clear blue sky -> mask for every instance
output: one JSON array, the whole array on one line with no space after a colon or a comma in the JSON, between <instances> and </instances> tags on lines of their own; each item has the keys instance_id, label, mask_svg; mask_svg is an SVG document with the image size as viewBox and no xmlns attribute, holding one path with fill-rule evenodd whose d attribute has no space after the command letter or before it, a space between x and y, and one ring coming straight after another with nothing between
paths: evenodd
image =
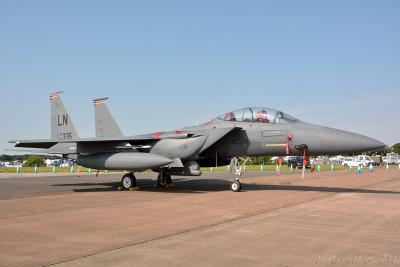
<instances>
[{"instance_id":1,"label":"clear blue sky","mask_svg":"<svg viewBox=\"0 0 400 267\"><path fill-rule=\"evenodd\" d=\"M0 148L9 148L8 139L50 138L49 93L64 89L63 99L81 137L94 136L94 115L92 98L110 96L109 106L124 133L129 135L173 129L207 121L227 111L247 106L264 106L278 109L304 121L355 132L372 137L391 145L400 141L400 1L137 1L0 1Z\"/></svg>"}]
</instances>

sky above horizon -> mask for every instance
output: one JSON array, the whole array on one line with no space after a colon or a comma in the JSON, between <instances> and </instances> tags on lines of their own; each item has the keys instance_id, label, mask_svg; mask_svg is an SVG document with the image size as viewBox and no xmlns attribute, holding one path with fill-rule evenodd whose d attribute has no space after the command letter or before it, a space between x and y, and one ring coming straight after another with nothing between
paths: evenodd
<instances>
[{"instance_id":1,"label":"sky above horizon","mask_svg":"<svg viewBox=\"0 0 400 267\"><path fill-rule=\"evenodd\" d=\"M50 138L50 118L49 93L63 90L64 103L81 137L95 136L93 98L109 96L108 105L124 134L130 135L169 130L206 122L228 111L248 106L263 106L278 109L303 121L354 132L374 138L391 146L400 141L400 15L400 1L193 1L0 1L0 112L1 116L0 149L13 148L8 139L39 139ZM1 150L0 154L12 152Z\"/></svg>"}]
</instances>

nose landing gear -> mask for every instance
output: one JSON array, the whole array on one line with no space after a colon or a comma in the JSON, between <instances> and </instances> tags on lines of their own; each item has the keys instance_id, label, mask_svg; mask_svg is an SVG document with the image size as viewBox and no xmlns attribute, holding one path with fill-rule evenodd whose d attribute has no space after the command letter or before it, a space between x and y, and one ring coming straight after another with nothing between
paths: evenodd
<instances>
[{"instance_id":1,"label":"nose landing gear","mask_svg":"<svg viewBox=\"0 0 400 267\"><path fill-rule=\"evenodd\" d=\"M231 184L231 190L234 192L239 192L241 189L241 182L239 177L244 174L244 167L248 160L250 160L250 158L244 159L242 158L237 159L239 158L233 157L235 158L232 158L229 168L230 172L232 172L232 169L235 168L235 179ZM240 159L244 162L242 164L239 168L239 159Z\"/></svg>"},{"instance_id":2,"label":"nose landing gear","mask_svg":"<svg viewBox=\"0 0 400 267\"><path fill-rule=\"evenodd\" d=\"M241 189L241 183L239 181L235 181L231 183L231 190L234 192L239 192Z\"/></svg>"}]
</instances>

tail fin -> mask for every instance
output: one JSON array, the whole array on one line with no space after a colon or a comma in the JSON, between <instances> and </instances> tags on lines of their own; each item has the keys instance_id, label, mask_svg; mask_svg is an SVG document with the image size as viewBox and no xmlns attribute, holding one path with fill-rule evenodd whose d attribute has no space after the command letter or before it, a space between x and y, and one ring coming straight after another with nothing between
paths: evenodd
<instances>
[{"instance_id":1,"label":"tail fin","mask_svg":"<svg viewBox=\"0 0 400 267\"><path fill-rule=\"evenodd\" d=\"M108 98L104 98L93 99L94 104L95 112L95 121L96 137L110 137L123 136L123 134L121 130L115 120L108 108L105 102Z\"/></svg>"},{"instance_id":2,"label":"tail fin","mask_svg":"<svg viewBox=\"0 0 400 267\"><path fill-rule=\"evenodd\" d=\"M51 115L51 139L71 139L80 138L71 119L64 105L60 95L63 91L57 92L50 95Z\"/></svg>"}]
</instances>

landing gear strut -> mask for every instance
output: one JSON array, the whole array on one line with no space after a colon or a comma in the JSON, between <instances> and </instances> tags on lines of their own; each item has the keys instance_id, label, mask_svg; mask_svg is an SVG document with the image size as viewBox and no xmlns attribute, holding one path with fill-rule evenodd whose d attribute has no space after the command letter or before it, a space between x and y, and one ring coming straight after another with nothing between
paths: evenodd
<instances>
[{"instance_id":1,"label":"landing gear strut","mask_svg":"<svg viewBox=\"0 0 400 267\"><path fill-rule=\"evenodd\" d=\"M122 178L121 182L124 189L128 190L133 187L136 187L136 179L133 173L126 173Z\"/></svg>"},{"instance_id":2,"label":"landing gear strut","mask_svg":"<svg viewBox=\"0 0 400 267\"><path fill-rule=\"evenodd\" d=\"M241 189L240 176L243 175L244 169L244 167L246 163L250 158L245 159L241 158L240 159L244 161L243 163L239 168L239 159L235 157L233 158L232 159L229 168L229 169L232 173L232 169L235 168L235 182L234 180L231 184L231 190L234 192L239 192Z\"/></svg>"},{"instance_id":3,"label":"landing gear strut","mask_svg":"<svg viewBox=\"0 0 400 267\"><path fill-rule=\"evenodd\" d=\"M160 172L160 175L159 173L157 181L158 185L163 187L167 185L167 184L171 184L172 183L172 179L170 175L163 173L165 172Z\"/></svg>"}]
</instances>

